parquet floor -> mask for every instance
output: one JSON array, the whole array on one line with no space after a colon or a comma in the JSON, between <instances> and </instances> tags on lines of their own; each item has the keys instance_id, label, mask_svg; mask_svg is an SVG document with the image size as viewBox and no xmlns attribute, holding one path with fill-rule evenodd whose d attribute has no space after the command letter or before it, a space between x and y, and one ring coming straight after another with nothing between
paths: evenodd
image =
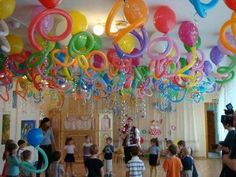
<instances>
[{"instance_id":1,"label":"parquet floor","mask_svg":"<svg viewBox=\"0 0 236 177\"><path fill-rule=\"evenodd\" d=\"M221 169L221 163L220 159L207 159L203 160L196 160L196 165L199 173L199 177L218 177L220 173ZM121 164L114 163L113 166L113 177L125 177L126 168L124 162L123 165ZM84 175L84 169L82 164L75 164L74 168L76 171L76 177L83 177ZM145 164L146 170L143 176L144 177L149 177L149 166L147 161L145 161ZM158 169L158 177L165 177L165 174L161 166L159 166Z\"/></svg>"}]
</instances>

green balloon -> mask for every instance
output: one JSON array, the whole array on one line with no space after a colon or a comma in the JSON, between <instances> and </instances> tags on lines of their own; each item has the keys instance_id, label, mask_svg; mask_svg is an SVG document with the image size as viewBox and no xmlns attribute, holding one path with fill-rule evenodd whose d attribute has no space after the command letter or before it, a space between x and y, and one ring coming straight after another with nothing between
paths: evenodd
<instances>
[{"instance_id":1,"label":"green balloon","mask_svg":"<svg viewBox=\"0 0 236 177\"><path fill-rule=\"evenodd\" d=\"M181 57L180 60L181 68L185 67L187 64L187 62L185 58Z\"/></svg>"},{"instance_id":2,"label":"green balloon","mask_svg":"<svg viewBox=\"0 0 236 177\"><path fill-rule=\"evenodd\" d=\"M173 63L171 63L169 68L169 72L172 73L174 73L176 69L176 65Z\"/></svg>"},{"instance_id":3,"label":"green balloon","mask_svg":"<svg viewBox=\"0 0 236 177\"><path fill-rule=\"evenodd\" d=\"M200 47L201 43L201 39L202 38L198 37L198 40L196 44L195 45L196 48L198 49ZM186 45L184 45L184 49L185 48L187 52L191 52L191 47Z\"/></svg>"},{"instance_id":4,"label":"green balloon","mask_svg":"<svg viewBox=\"0 0 236 177\"><path fill-rule=\"evenodd\" d=\"M100 50L102 45L102 41L100 37L96 35L93 34L94 40L94 46L93 50Z\"/></svg>"}]
</instances>

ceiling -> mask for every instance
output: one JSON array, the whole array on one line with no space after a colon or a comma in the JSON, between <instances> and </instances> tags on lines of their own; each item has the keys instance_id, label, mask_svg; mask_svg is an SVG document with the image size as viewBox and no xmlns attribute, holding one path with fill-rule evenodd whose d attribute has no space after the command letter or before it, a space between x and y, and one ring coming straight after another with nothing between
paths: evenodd
<instances>
[{"instance_id":1,"label":"ceiling","mask_svg":"<svg viewBox=\"0 0 236 177\"><path fill-rule=\"evenodd\" d=\"M220 28L225 21L230 18L231 12L226 6L222 0L220 0L217 6L207 12L207 18L200 18L196 13L191 3L187 0L144 0L148 5L150 9L150 14L148 22L146 28L150 34L156 31L153 25L152 19L155 8L160 5L167 5L175 11L178 22L174 30L169 33L180 45L180 41L177 37L178 25L181 21L188 20L194 21L197 25L199 29L202 40L202 49L208 49L213 46L217 43L218 36L218 32ZM67 10L77 10L82 12L87 18L89 26L88 30L92 32L92 27L99 22L104 23L109 12L116 0L65 0L60 4L60 8ZM11 33L17 33L24 37L27 41L27 27L30 22L32 10L35 5L39 5L39 2L36 0L17 0L16 9L12 17L18 20L23 24L19 29L15 29L11 28ZM102 36L104 43L104 48L107 48L111 46L111 40L104 35ZM121 12L116 19L123 19ZM204 0L201 2L209 2L209 0Z\"/></svg>"}]
</instances>

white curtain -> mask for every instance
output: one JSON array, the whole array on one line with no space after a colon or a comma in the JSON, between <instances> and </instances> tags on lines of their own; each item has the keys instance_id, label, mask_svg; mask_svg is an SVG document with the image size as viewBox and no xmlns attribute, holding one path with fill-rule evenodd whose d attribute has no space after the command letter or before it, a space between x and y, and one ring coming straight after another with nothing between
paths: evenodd
<instances>
[{"instance_id":1,"label":"white curtain","mask_svg":"<svg viewBox=\"0 0 236 177\"><path fill-rule=\"evenodd\" d=\"M218 121L217 127L219 135L219 139L220 141L224 140L225 137L227 133L226 129L225 131L221 123L221 115L225 113L224 112L225 107L228 103L232 103L235 111L236 109L236 78L229 83L225 85L221 88L219 96L218 113Z\"/></svg>"}]
</instances>

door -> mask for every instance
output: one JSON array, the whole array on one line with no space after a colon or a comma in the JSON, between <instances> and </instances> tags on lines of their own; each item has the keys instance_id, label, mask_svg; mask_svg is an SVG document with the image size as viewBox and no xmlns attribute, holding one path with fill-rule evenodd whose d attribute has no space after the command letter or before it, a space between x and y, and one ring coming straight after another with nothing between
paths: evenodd
<instances>
[{"instance_id":1,"label":"door","mask_svg":"<svg viewBox=\"0 0 236 177\"><path fill-rule=\"evenodd\" d=\"M212 150L212 145L215 144L216 144L216 138L215 123L215 113L212 111L207 111L207 122L208 138L208 152L214 152L213 148Z\"/></svg>"}]
</instances>

